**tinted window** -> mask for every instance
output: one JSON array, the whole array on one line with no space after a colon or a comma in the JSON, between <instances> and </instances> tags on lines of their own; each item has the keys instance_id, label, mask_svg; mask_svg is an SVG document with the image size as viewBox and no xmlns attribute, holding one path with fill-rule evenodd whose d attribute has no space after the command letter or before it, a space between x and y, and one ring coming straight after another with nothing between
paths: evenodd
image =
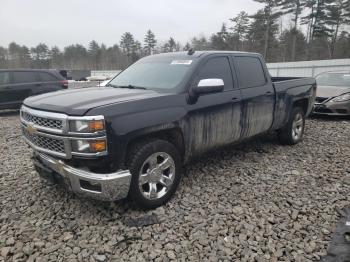
<instances>
[{"instance_id":1,"label":"tinted window","mask_svg":"<svg viewBox=\"0 0 350 262\"><path fill-rule=\"evenodd\" d=\"M0 85L4 84L8 84L9 82L9 72L0 72Z\"/></svg>"},{"instance_id":2,"label":"tinted window","mask_svg":"<svg viewBox=\"0 0 350 262\"><path fill-rule=\"evenodd\" d=\"M46 82L48 82L57 81L56 77L55 77L52 75L48 73L44 72L39 72L39 74L41 81Z\"/></svg>"},{"instance_id":3,"label":"tinted window","mask_svg":"<svg viewBox=\"0 0 350 262\"><path fill-rule=\"evenodd\" d=\"M223 79L225 86L225 90L229 90L233 88L233 84L232 75L230 67L228 58L226 57L214 57L216 58L212 58L205 63L201 68L198 74L198 82L202 79L207 79L214 78Z\"/></svg>"},{"instance_id":4,"label":"tinted window","mask_svg":"<svg viewBox=\"0 0 350 262\"><path fill-rule=\"evenodd\" d=\"M109 85L117 87L129 86L130 85L138 87L142 87L148 89L159 89L163 90L170 89L177 87L184 78L193 64L193 60L174 59L173 57L167 57L149 56L138 61L123 71L107 84Z\"/></svg>"},{"instance_id":5,"label":"tinted window","mask_svg":"<svg viewBox=\"0 0 350 262\"><path fill-rule=\"evenodd\" d=\"M259 59L254 57L235 57L236 63L237 61L238 68L237 72L238 72L239 83L241 88L255 87L262 86L266 84L266 80L263 68L261 63Z\"/></svg>"},{"instance_id":6,"label":"tinted window","mask_svg":"<svg viewBox=\"0 0 350 262\"><path fill-rule=\"evenodd\" d=\"M36 77L36 73L34 72L13 72L13 75L14 83L28 83L37 82Z\"/></svg>"}]
</instances>

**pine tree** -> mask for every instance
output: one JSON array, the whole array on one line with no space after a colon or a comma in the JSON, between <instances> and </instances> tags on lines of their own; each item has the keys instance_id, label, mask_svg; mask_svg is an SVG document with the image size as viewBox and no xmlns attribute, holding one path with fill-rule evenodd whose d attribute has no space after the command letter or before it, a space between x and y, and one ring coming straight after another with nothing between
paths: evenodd
<instances>
[{"instance_id":1,"label":"pine tree","mask_svg":"<svg viewBox=\"0 0 350 262\"><path fill-rule=\"evenodd\" d=\"M233 32L233 39L237 39L238 42L240 47L239 48L240 50L244 50L244 42L246 39L249 28L249 14L244 11L242 11L235 17L229 20L234 23L234 26L230 28Z\"/></svg>"},{"instance_id":2,"label":"pine tree","mask_svg":"<svg viewBox=\"0 0 350 262\"><path fill-rule=\"evenodd\" d=\"M132 48L132 52L131 56L132 60L132 63L138 60L142 55L142 46L140 42L136 40L134 43L133 47Z\"/></svg>"},{"instance_id":3,"label":"pine tree","mask_svg":"<svg viewBox=\"0 0 350 262\"><path fill-rule=\"evenodd\" d=\"M176 42L173 37L169 37L171 38L161 47L162 52L172 52L179 51L180 49L180 45L177 43Z\"/></svg>"},{"instance_id":4,"label":"pine tree","mask_svg":"<svg viewBox=\"0 0 350 262\"><path fill-rule=\"evenodd\" d=\"M63 67L63 55L59 48L57 46L53 46L50 51L51 61L51 67L55 68L59 68Z\"/></svg>"},{"instance_id":5,"label":"pine tree","mask_svg":"<svg viewBox=\"0 0 350 262\"><path fill-rule=\"evenodd\" d=\"M187 42L183 48L183 51L187 51L191 49L191 46L189 42ZM1 60L1 55L0 58Z\"/></svg>"},{"instance_id":6,"label":"pine tree","mask_svg":"<svg viewBox=\"0 0 350 262\"><path fill-rule=\"evenodd\" d=\"M176 43L174 39L175 38L170 37L169 41L168 42L169 47L169 51L172 52L176 51Z\"/></svg>"},{"instance_id":7,"label":"pine tree","mask_svg":"<svg viewBox=\"0 0 350 262\"><path fill-rule=\"evenodd\" d=\"M79 44L75 44L77 45L71 45L64 48L63 56L64 60L64 67L70 69L92 69L92 67L93 61L91 61L91 57L85 47Z\"/></svg>"},{"instance_id":8,"label":"pine tree","mask_svg":"<svg viewBox=\"0 0 350 262\"><path fill-rule=\"evenodd\" d=\"M327 15L326 22L325 24L330 28L331 36L331 48L330 46L331 58L335 57L334 56L335 48L338 37L340 27L347 24L350 24L350 14L349 14L347 9L349 8L350 2L349 0L336 0L328 3L327 7L326 5L327 10L326 15Z\"/></svg>"},{"instance_id":9,"label":"pine tree","mask_svg":"<svg viewBox=\"0 0 350 262\"><path fill-rule=\"evenodd\" d=\"M125 54L129 57L129 63L132 63L134 59L135 43L134 36L129 32L127 32L122 35L120 43L120 46Z\"/></svg>"},{"instance_id":10,"label":"pine tree","mask_svg":"<svg viewBox=\"0 0 350 262\"><path fill-rule=\"evenodd\" d=\"M331 30L327 27L327 5L331 0L306 0L305 6L309 11L309 12L306 16L302 17L302 24L308 24L308 41L311 42L316 38L314 37L329 37L330 35Z\"/></svg>"},{"instance_id":11,"label":"pine tree","mask_svg":"<svg viewBox=\"0 0 350 262\"><path fill-rule=\"evenodd\" d=\"M279 44L280 46L281 55L280 62L298 61L305 60L307 41L306 43L306 38L303 32L302 31L297 29L296 32L293 27L292 29L284 30L282 33ZM289 51L293 48L296 48L298 51L293 54L294 53Z\"/></svg>"},{"instance_id":12,"label":"pine tree","mask_svg":"<svg viewBox=\"0 0 350 262\"><path fill-rule=\"evenodd\" d=\"M211 43L212 49L217 50L228 50L228 44L227 42L229 34L226 27L225 23L223 23L220 31L215 34L212 35L211 39Z\"/></svg>"},{"instance_id":13,"label":"pine tree","mask_svg":"<svg viewBox=\"0 0 350 262\"><path fill-rule=\"evenodd\" d=\"M261 3L265 5L262 13L261 11L259 15L263 14L265 22L265 27L264 46L264 50L263 54L266 59L268 56L268 51L270 47L271 39L270 41L271 31L273 30L272 26L276 21L282 14L281 12L277 11L276 12L276 8L279 4L280 0L253 0L260 3Z\"/></svg>"},{"instance_id":14,"label":"pine tree","mask_svg":"<svg viewBox=\"0 0 350 262\"><path fill-rule=\"evenodd\" d=\"M30 52L29 48L23 45L22 46L20 52L19 62L21 65L21 67L28 68L30 68L31 64L31 61ZM51 52L48 52L48 56L50 53Z\"/></svg>"},{"instance_id":15,"label":"pine tree","mask_svg":"<svg viewBox=\"0 0 350 262\"><path fill-rule=\"evenodd\" d=\"M8 52L7 48L1 47L0 45L0 68L3 69L10 67L8 65Z\"/></svg>"},{"instance_id":16,"label":"pine tree","mask_svg":"<svg viewBox=\"0 0 350 262\"><path fill-rule=\"evenodd\" d=\"M92 67L92 69L97 70L99 69L100 51L100 47L98 43L94 40L92 40L89 44L88 52L90 59Z\"/></svg>"},{"instance_id":17,"label":"pine tree","mask_svg":"<svg viewBox=\"0 0 350 262\"><path fill-rule=\"evenodd\" d=\"M145 42L145 46L144 48L147 55L153 54L155 46L156 46L157 41L154 34L151 30L148 30L145 37L144 42Z\"/></svg>"},{"instance_id":18,"label":"pine tree","mask_svg":"<svg viewBox=\"0 0 350 262\"><path fill-rule=\"evenodd\" d=\"M49 66L49 49L47 45L43 43L39 43L36 47L31 48L31 50L30 51L34 61L34 65L32 65L36 68L48 68ZM20 56L20 53L19 54Z\"/></svg>"},{"instance_id":19,"label":"pine tree","mask_svg":"<svg viewBox=\"0 0 350 262\"><path fill-rule=\"evenodd\" d=\"M338 40L336 43L336 47L334 53L334 58L350 58L350 47L349 49L350 43L350 36L349 32L343 31L342 31L339 36Z\"/></svg>"},{"instance_id":20,"label":"pine tree","mask_svg":"<svg viewBox=\"0 0 350 262\"><path fill-rule=\"evenodd\" d=\"M195 50L199 51L202 50L209 50L210 48L210 44L204 35L197 38L197 37L192 38L191 43L192 44L186 43L190 46L185 50L187 50L191 49L191 47Z\"/></svg>"},{"instance_id":21,"label":"pine tree","mask_svg":"<svg viewBox=\"0 0 350 262\"><path fill-rule=\"evenodd\" d=\"M278 5L281 9L282 14L292 14L292 18L293 26L291 33L292 33L291 60L291 61L295 61L296 59L296 48L297 36L299 32L298 29L299 22L302 11L306 3L305 0L281 0L278 4Z\"/></svg>"}]
</instances>

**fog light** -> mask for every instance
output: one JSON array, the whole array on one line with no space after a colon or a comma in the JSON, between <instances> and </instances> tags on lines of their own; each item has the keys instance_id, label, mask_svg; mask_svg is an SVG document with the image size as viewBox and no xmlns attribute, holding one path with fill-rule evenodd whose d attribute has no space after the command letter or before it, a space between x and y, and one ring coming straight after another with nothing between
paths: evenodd
<instances>
[{"instance_id":1,"label":"fog light","mask_svg":"<svg viewBox=\"0 0 350 262\"><path fill-rule=\"evenodd\" d=\"M90 150L93 152L102 152L106 150L106 141L104 140L99 140L95 141L90 141Z\"/></svg>"}]
</instances>

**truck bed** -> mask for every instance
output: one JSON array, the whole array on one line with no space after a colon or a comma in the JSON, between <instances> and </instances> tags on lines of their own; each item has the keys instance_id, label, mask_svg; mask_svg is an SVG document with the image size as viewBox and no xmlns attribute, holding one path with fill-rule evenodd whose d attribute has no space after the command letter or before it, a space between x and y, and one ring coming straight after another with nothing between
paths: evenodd
<instances>
[{"instance_id":1,"label":"truck bed","mask_svg":"<svg viewBox=\"0 0 350 262\"><path fill-rule=\"evenodd\" d=\"M308 104L303 104L307 110L305 113L307 117L313 107L316 88L316 81L314 78L302 77L271 77L272 82L275 89L276 95L276 103L274 119L274 129L278 129L286 124L288 120L288 116L290 115L290 111L293 107L294 101L307 101Z\"/></svg>"},{"instance_id":2,"label":"truck bed","mask_svg":"<svg viewBox=\"0 0 350 262\"><path fill-rule=\"evenodd\" d=\"M315 84L315 80L314 78L306 77L271 77L272 83L273 83L276 90L276 92L284 90L286 90L293 87L293 88L301 86L306 86Z\"/></svg>"}]
</instances>

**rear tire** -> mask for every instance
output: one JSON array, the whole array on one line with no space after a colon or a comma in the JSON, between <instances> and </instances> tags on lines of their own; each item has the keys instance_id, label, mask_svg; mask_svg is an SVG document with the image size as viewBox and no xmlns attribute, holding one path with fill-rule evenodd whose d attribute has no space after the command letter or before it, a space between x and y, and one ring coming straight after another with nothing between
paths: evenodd
<instances>
[{"instance_id":1,"label":"rear tire","mask_svg":"<svg viewBox=\"0 0 350 262\"><path fill-rule=\"evenodd\" d=\"M303 109L299 107L294 107L290 115L290 117L286 126L278 131L278 137L281 144L286 145L294 145L298 143L302 140L304 132L305 126L305 115Z\"/></svg>"},{"instance_id":2,"label":"rear tire","mask_svg":"<svg viewBox=\"0 0 350 262\"><path fill-rule=\"evenodd\" d=\"M128 158L128 163L129 169L132 175L129 197L138 207L145 209L152 209L160 206L168 202L175 192L180 182L182 173L182 162L178 151L174 145L164 140L152 139L135 145L130 152Z\"/></svg>"}]
</instances>

